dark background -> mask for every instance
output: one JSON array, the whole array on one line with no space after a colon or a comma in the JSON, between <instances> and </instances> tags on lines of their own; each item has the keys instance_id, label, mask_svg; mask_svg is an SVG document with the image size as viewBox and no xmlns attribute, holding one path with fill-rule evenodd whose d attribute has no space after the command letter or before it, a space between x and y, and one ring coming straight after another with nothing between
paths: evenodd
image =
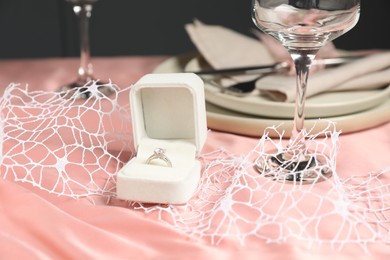
<instances>
[{"instance_id":1,"label":"dark background","mask_svg":"<svg viewBox=\"0 0 390 260\"><path fill-rule=\"evenodd\" d=\"M184 25L196 18L205 23L222 25L248 35L253 26L250 16L250 10L251 0L121 0L99 0L94 7L91 20L91 51L93 56L140 55L175 55L195 50L184 29ZM79 56L78 23L70 5L64 0L0 0L0 59L9 58L29 58ZM361 0L362 9L360 21L355 28L335 41L336 47L346 49L371 49L375 48L390 49L390 0Z\"/></svg>"}]
</instances>

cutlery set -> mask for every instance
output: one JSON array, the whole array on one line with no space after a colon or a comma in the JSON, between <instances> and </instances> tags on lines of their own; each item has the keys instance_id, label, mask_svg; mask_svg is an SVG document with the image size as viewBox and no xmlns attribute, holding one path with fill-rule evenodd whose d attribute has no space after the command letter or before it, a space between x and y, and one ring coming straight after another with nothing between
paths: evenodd
<instances>
[{"instance_id":1,"label":"cutlery set","mask_svg":"<svg viewBox=\"0 0 390 260\"><path fill-rule=\"evenodd\" d=\"M237 83L226 87L221 86L214 80L204 78L205 81L211 84L216 87L221 88L221 91L224 93L237 96L244 96L253 92L256 88L256 81L262 77L270 74L287 73L291 68L289 62L280 62L272 64L259 66L238 67L236 68L212 69L209 69L189 72L194 73L200 76L211 75L225 76L244 75L260 75L254 79ZM348 63L357 59L361 58L363 56L342 56L344 57L330 58L320 59L314 61L313 65L317 65L327 67L325 68L339 66Z\"/></svg>"}]
</instances>

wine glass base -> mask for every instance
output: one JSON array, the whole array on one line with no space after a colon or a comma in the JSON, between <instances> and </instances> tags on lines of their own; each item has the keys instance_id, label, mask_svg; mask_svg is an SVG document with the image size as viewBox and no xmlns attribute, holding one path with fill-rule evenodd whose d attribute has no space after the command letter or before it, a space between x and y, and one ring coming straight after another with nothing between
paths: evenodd
<instances>
[{"instance_id":1,"label":"wine glass base","mask_svg":"<svg viewBox=\"0 0 390 260\"><path fill-rule=\"evenodd\" d=\"M275 151L270 152L256 160L254 166L255 170L265 177L270 178L276 181L287 182L298 182L308 184L324 181L330 178L332 174L331 168L326 163L327 161L325 156L320 154L310 153L310 152L306 155L301 157L299 160L293 156L290 156L287 151Z\"/></svg>"},{"instance_id":2,"label":"wine glass base","mask_svg":"<svg viewBox=\"0 0 390 260\"><path fill-rule=\"evenodd\" d=\"M63 86L57 91L61 92L63 98L72 99L88 99L92 97L98 97L109 96L116 91L111 84L107 84L99 82L99 85L93 81L83 81L79 80Z\"/></svg>"}]
</instances>

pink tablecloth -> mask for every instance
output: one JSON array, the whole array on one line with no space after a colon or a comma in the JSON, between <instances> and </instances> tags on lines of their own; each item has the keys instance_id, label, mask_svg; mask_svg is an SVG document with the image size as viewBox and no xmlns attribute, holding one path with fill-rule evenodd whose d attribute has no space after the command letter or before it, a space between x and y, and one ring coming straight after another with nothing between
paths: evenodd
<instances>
[{"instance_id":1,"label":"pink tablecloth","mask_svg":"<svg viewBox=\"0 0 390 260\"><path fill-rule=\"evenodd\" d=\"M94 205L89 198L84 198L76 200L51 194L36 187L7 178L0 181L0 259L187 259L191 258L204 259L281 259L343 259L347 257L359 259L386 259L390 254L389 241L378 241L367 246L368 252L358 247L347 247L341 251L324 246L315 245L309 246L303 241L290 240L279 244L256 238L249 238L242 245L233 239L227 238L217 245L212 245L209 240L190 236L178 232L152 214L136 211L122 205L106 203L104 199L94 198ZM390 122L372 129L351 134L345 134L340 137L340 150L337 160L338 175L346 178L352 175L362 175L383 170L390 166ZM42 60L13 60L0 62L0 84L2 92L11 81L29 85L29 90L42 90L53 91L60 85L73 80L78 63L76 59L46 59ZM96 58L94 62L96 75L102 80L111 80L123 88L135 83L141 76L151 71L167 57L119 57L117 58ZM247 154L257 143L259 139L224 133L210 131L203 152L207 153L223 148L235 154ZM388 209L382 217L388 220L390 218ZM384 182L390 185L390 178L385 176Z\"/></svg>"}]
</instances>

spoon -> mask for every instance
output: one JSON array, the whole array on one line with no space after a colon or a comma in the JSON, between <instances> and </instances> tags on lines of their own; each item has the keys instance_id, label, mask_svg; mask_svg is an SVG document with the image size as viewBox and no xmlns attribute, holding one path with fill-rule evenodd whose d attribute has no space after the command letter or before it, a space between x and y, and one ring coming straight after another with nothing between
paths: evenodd
<instances>
[{"instance_id":1,"label":"spoon","mask_svg":"<svg viewBox=\"0 0 390 260\"><path fill-rule=\"evenodd\" d=\"M242 97L253 92L256 88L256 81L265 75L261 75L261 76L249 81L241 82L238 83L224 88L222 92L228 94L236 96Z\"/></svg>"},{"instance_id":2,"label":"spoon","mask_svg":"<svg viewBox=\"0 0 390 260\"><path fill-rule=\"evenodd\" d=\"M260 73L259 76L253 79L246 81L237 83L226 87L222 86L217 82L216 81L211 79L208 80L203 77L203 79L214 86L219 88L221 91L223 93L240 97L246 96L254 91L256 87L256 81L265 76L270 74L286 72L290 68L288 63L287 62L283 62L281 63L275 64L273 67L263 68L259 71ZM203 73L206 74L210 74L208 73ZM236 72L235 70L234 73Z\"/></svg>"},{"instance_id":3,"label":"spoon","mask_svg":"<svg viewBox=\"0 0 390 260\"><path fill-rule=\"evenodd\" d=\"M216 81L203 78L204 82L206 82L216 88L220 89L221 93L227 94L239 97L243 97L251 93L255 90L256 86L256 81L262 77L264 76L262 75L254 79L247 81L234 84L227 87L222 86Z\"/></svg>"}]
</instances>

